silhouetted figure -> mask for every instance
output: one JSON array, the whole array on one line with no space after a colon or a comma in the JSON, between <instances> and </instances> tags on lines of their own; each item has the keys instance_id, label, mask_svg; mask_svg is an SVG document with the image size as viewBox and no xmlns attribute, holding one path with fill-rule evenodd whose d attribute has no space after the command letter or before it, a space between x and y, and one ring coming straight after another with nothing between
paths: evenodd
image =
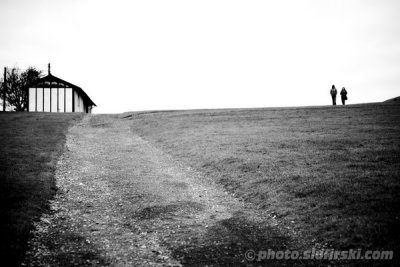
<instances>
[{"instance_id":1,"label":"silhouetted figure","mask_svg":"<svg viewBox=\"0 0 400 267\"><path fill-rule=\"evenodd\" d=\"M332 84L332 89L330 91L330 95L331 93L333 105L336 105L336 99L337 91L334 84L333 86Z\"/></svg>"},{"instance_id":2,"label":"silhouetted figure","mask_svg":"<svg viewBox=\"0 0 400 267\"><path fill-rule=\"evenodd\" d=\"M343 87L340 93L341 97L342 104L345 105L345 101L347 100L347 92L345 88Z\"/></svg>"}]
</instances>

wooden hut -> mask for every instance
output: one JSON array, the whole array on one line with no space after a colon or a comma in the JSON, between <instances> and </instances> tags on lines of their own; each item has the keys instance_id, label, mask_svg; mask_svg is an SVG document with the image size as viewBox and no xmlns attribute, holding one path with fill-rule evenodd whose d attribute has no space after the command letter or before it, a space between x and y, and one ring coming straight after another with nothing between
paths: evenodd
<instances>
[{"instance_id":1,"label":"wooden hut","mask_svg":"<svg viewBox=\"0 0 400 267\"><path fill-rule=\"evenodd\" d=\"M54 76L50 72L50 65L49 63L48 75L38 80L33 84L30 85L28 90L28 112L80 112L91 113L94 106L96 106L94 102L90 98L81 88L68 82Z\"/></svg>"}]
</instances>

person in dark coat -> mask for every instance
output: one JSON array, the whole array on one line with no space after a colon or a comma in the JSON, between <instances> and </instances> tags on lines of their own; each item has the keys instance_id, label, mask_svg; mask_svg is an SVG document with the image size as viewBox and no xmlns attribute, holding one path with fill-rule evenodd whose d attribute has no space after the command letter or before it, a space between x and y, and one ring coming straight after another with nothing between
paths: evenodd
<instances>
[{"instance_id":1,"label":"person in dark coat","mask_svg":"<svg viewBox=\"0 0 400 267\"><path fill-rule=\"evenodd\" d=\"M345 105L345 101L347 100L347 92L345 88L346 87L343 87L340 93L341 97L342 104Z\"/></svg>"},{"instance_id":2,"label":"person in dark coat","mask_svg":"<svg viewBox=\"0 0 400 267\"><path fill-rule=\"evenodd\" d=\"M330 92L332 99L333 105L336 105L336 99L337 91L334 84L333 86L332 84L332 87L330 91Z\"/></svg>"}]
</instances>

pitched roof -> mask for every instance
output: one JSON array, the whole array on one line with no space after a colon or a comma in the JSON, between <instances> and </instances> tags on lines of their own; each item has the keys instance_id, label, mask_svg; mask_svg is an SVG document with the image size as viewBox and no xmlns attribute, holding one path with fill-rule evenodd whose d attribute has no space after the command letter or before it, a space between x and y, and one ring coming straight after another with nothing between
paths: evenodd
<instances>
[{"instance_id":1,"label":"pitched roof","mask_svg":"<svg viewBox=\"0 0 400 267\"><path fill-rule=\"evenodd\" d=\"M32 87L53 88L62 88L66 87L68 88L72 88L78 91L89 104L90 105L96 106L96 105L90 98L83 90L83 89L75 85L61 79L52 75L53 74L48 74L48 75L44 77L39 79L28 87Z\"/></svg>"}]
</instances>

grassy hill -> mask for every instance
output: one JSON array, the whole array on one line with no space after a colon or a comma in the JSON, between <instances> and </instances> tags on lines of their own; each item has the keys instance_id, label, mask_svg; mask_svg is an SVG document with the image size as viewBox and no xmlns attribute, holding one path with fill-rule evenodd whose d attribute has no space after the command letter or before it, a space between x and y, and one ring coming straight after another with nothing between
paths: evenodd
<instances>
[{"instance_id":1,"label":"grassy hill","mask_svg":"<svg viewBox=\"0 0 400 267\"><path fill-rule=\"evenodd\" d=\"M269 212L284 224L298 232L304 238L306 250L316 243L337 249L360 248L398 250L400 208L400 106L388 104L366 104L362 105L288 108L243 109L177 111L163 112L139 112L122 114L120 117L130 123L132 130L180 160L215 179L234 195L254 205L254 208Z\"/></svg>"},{"instance_id":2,"label":"grassy hill","mask_svg":"<svg viewBox=\"0 0 400 267\"><path fill-rule=\"evenodd\" d=\"M388 103L400 103L400 96L398 97L394 97L396 98L389 99L383 102Z\"/></svg>"},{"instance_id":3,"label":"grassy hill","mask_svg":"<svg viewBox=\"0 0 400 267\"><path fill-rule=\"evenodd\" d=\"M1 239L0 244L1 258L3 262L7 262L7 266L18 266L24 254L29 236L29 232L32 228L35 220L39 219L40 215L48 209L48 201L52 198L56 191L54 172L58 157L63 150L66 131L72 121L79 119L81 115L71 114L15 113L0 113L0 149L1 153L0 162L0 233Z\"/></svg>"},{"instance_id":4,"label":"grassy hill","mask_svg":"<svg viewBox=\"0 0 400 267\"><path fill-rule=\"evenodd\" d=\"M132 131L188 165L214 179L234 195L253 205L255 209L271 214L284 226L300 234L305 250L316 244L337 249L358 248L378 250L382 249L399 251L400 189L400 105L388 103L361 105L287 108L198 110L138 112L125 113L115 117L130 125ZM57 190L54 179L55 164L63 148L67 127L82 115L66 114L0 113L0 144L2 155L0 159L0 192L1 210L0 227L2 260L12 259L15 266L23 254L32 224L48 208L47 204ZM100 121L103 115L97 115Z\"/></svg>"}]
</instances>

